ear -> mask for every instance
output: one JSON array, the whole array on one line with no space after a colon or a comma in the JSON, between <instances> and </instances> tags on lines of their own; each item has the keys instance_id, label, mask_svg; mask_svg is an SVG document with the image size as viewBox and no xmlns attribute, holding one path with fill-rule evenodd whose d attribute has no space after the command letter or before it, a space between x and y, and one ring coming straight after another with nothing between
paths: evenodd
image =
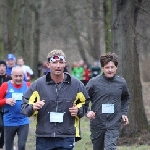
<instances>
[{"instance_id":1,"label":"ear","mask_svg":"<svg viewBox=\"0 0 150 150\"><path fill-rule=\"evenodd\" d=\"M47 62L45 63L48 68L50 63L48 62Z\"/></svg>"}]
</instances>

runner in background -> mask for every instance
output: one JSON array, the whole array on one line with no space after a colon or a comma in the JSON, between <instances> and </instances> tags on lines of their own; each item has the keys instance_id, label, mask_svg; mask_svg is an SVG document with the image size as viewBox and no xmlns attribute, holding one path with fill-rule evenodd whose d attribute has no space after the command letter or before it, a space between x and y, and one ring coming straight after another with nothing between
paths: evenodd
<instances>
[{"instance_id":1,"label":"runner in background","mask_svg":"<svg viewBox=\"0 0 150 150\"><path fill-rule=\"evenodd\" d=\"M6 74L6 62L4 60L0 60L0 87L2 83L5 82L6 82L12 79L9 75ZM0 149L3 149L4 143L4 126L1 126L0 129ZM3 121L3 115L4 113L2 105L0 108L0 115L1 119L0 120Z\"/></svg>"},{"instance_id":2,"label":"runner in background","mask_svg":"<svg viewBox=\"0 0 150 150\"><path fill-rule=\"evenodd\" d=\"M4 106L4 140L5 150L11 150L13 149L14 141L15 136L17 135L18 139L18 145L17 149L20 150L25 150L25 146L27 139L29 128L29 118L21 114L21 110L22 98L23 95L26 91L30 85L30 83L29 82L25 82L23 81L24 75L23 69L21 67L17 66L12 68L11 77L12 75L12 80L3 83L0 88L0 106Z\"/></svg>"},{"instance_id":3,"label":"runner in background","mask_svg":"<svg viewBox=\"0 0 150 150\"><path fill-rule=\"evenodd\" d=\"M79 79L81 82L83 78L83 76L84 69L81 63L79 62L74 62L72 69L72 70L71 74L75 77Z\"/></svg>"},{"instance_id":4,"label":"runner in background","mask_svg":"<svg viewBox=\"0 0 150 150\"><path fill-rule=\"evenodd\" d=\"M48 65L46 61L45 61L42 66L42 76L45 75L50 72L50 70L47 65Z\"/></svg>"},{"instance_id":5,"label":"runner in background","mask_svg":"<svg viewBox=\"0 0 150 150\"><path fill-rule=\"evenodd\" d=\"M16 66L16 59L14 55L15 54L8 54L6 60L7 67L6 70L6 74L10 76L11 76L11 72L13 67Z\"/></svg>"},{"instance_id":6,"label":"runner in background","mask_svg":"<svg viewBox=\"0 0 150 150\"><path fill-rule=\"evenodd\" d=\"M38 75L37 76L38 78L41 77L42 69L43 63L40 61L38 61L37 68Z\"/></svg>"},{"instance_id":7,"label":"runner in background","mask_svg":"<svg viewBox=\"0 0 150 150\"><path fill-rule=\"evenodd\" d=\"M24 61L22 57L19 57L17 60L17 65L21 67L22 67L23 70L27 79L27 81L29 81L34 78L34 74L33 71L29 66L25 65Z\"/></svg>"},{"instance_id":8,"label":"runner in background","mask_svg":"<svg viewBox=\"0 0 150 150\"><path fill-rule=\"evenodd\" d=\"M11 76L12 68L18 65L16 63L16 58L14 54L8 54L6 60L6 74L10 76ZM27 77L24 73L24 79L22 80L27 81Z\"/></svg>"},{"instance_id":9,"label":"runner in background","mask_svg":"<svg viewBox=\"0 0 150 150\"><path fill-rule=\"evenodd\" d=\"M91 72L91 78L95 77L101 73L100 63L97 61L96 60L90 68Z\"/></svg>"},{"instance_id":10,"label":"runner in background","mask_svg":"<svg viewBox=\"0 0 150 150\"><path fill-rule=\"evenodd\" d=\"M91 71L86 63L85 65L84 63L84 69L82 81L85 86L86 86L86 85L90 79L91 75Z\"/></svg>"}]
</instances>

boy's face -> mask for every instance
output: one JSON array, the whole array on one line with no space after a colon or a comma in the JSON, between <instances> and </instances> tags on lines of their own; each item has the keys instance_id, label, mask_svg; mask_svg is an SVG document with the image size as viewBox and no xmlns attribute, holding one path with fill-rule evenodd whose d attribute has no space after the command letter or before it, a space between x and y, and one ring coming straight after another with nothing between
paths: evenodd
<instances>
[{"instance_id":1,"label":"boy's face","mask_svg":"<svg viewBox=\"0 0 150 150\"><path fill-rule=\"evenodd\" d=\"M108 65L107 63L103 68L102 66L102 70L106 77L110 78L114 77L115 73L116 75L117 68L114 63L115 62L110 61L109 63L108 61Z\"/></svg>"}]
</instances>

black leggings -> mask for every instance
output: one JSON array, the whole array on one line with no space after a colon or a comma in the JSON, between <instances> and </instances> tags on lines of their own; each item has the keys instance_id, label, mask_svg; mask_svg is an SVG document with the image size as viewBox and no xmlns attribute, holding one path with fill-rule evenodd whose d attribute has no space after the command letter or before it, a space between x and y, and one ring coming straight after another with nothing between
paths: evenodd
<instances>
[{"instance_id":1,"label":"black leggings","mask_svg":"<svg viewBox=\"0 0 150 150\"><path fill-rule=\"evenodd\" d=\"M18 150L25 150L25 145L26 143L29 130L29 125L27 124L28 125L14 126L5 126L4 129L4 138L5 146L5 150L11 150L13 149L14 139L14 138L17 133L18 139Z\"/></svg>"},{"instance_id":2,"label":"black leggings","mask_svg":"<svg viewBox=\"0 0 150 150\"><path fill-rule=\"evenodd\" d=\"M3 148L4 144L4 128L2 126L0 129L0 135L1 133L0 140L0 148Z\"/></svg>"}]
</instances>

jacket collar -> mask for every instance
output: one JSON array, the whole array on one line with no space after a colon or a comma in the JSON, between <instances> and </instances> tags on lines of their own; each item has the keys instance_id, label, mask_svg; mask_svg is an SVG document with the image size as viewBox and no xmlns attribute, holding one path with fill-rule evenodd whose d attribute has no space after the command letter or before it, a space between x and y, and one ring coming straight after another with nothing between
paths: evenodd
<instances>
[{"instance_id":1,"label":"jacket collar","mask_svg":"<svg viewBox=\"0 0 150 150\"><path fill-rule=\"evenodd\" d=\"M71 77L69 73L65 72L64 73L65 79L63 81L64 83L71 84ZM46 75L46 82L48 85L53 84L55 84L55 82L51 79L50 72L47 74Z\"/></svg>"},{"instance_id":2,"label":"jacket collar","mask_svg":"<svg viewBox=\"0 0 150 150\"><path fill-rule=\"evenodd\" d=\"M102 75L104 79L109 80L114 80L116 78L116 74L111 78L106 77L104 73Z\"/></svg>"}]
</instances>

